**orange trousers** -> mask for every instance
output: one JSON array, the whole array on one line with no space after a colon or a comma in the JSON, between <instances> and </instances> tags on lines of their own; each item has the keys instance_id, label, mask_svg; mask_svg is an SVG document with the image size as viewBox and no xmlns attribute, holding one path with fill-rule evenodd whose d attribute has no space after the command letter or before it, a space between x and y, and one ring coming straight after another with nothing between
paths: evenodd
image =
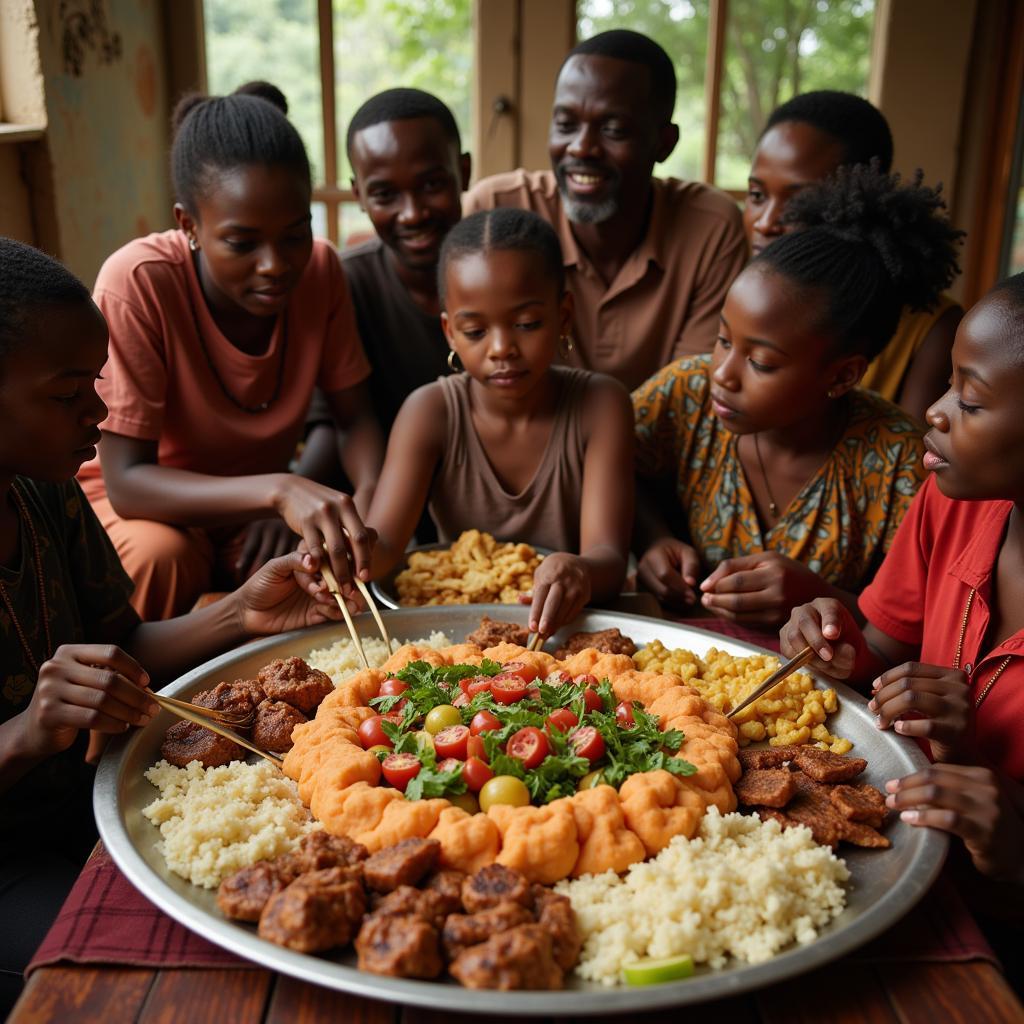
<instances>
[{"instance_id":1,"label":"orange trousers","mask_svg":"<svg viewBox=\"0 0 1024 1024\"><path fill-rule=\"evenodd\" d=\"M115 512L106 496L97 496L90 504L112 541L124 568L135 584L132 604L145 622L174 617L189 611L201 594L210 590L236 586L241 582L234 568L244 542L246 526L219 527L214 529L184 528L145 519L123 519Z\"/></svg>"}]
</instances>

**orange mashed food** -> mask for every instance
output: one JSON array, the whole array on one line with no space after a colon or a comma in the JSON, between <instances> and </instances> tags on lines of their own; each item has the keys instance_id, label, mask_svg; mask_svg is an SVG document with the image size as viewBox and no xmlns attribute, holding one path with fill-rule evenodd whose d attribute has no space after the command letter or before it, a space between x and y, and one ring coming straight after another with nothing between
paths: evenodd
<instances>
[{"instance_id":1,"label":"orange mashed food","mask_svg":"<svg viewBox=\"0 0 1024 1024\"><path fill-rule=\"evenodd\" d=\"M298 783L299 795L329 833L351 837L373 852L406 838L425 837L440 841L442 866L472 872L494 861L518 870L531 881L549 885L564 878L613 870L622 873L632 864L659 853L676 835L694 836L709 805L726 814L737 807L732 785L740 776L736 727L676 675L639 672L630 657L584 649L562 662L547 654L504 643L484 650L466 643L438 650L404 645L383 666L353 675L322 702L314 719L293 729L293 747L284 759L283 772ZM533 665L542 677L561 669L574 676L588 673L610 681L618 700L639 700L649 713L659 716L661 729L679 729L686 737L675 755L695 765L697 773L683 778L662 770L631 775L618 791L605 784L538 807L493 806L485 813L470 814L444 799L406 800L398 790L380 785L381 771L376 757L363 750L355 731L362 720L376 713L366 705L386 678L417 659L432 664L478 664L486 657L503 664L516 660Z\"/></svg>"}]
</instances>

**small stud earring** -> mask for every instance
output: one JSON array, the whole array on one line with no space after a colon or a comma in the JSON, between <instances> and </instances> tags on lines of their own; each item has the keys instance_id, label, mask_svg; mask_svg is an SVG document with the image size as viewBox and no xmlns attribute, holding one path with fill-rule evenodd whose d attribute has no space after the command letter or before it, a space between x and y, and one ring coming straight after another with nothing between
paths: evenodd
<instances>
[{"instance_id":1,"label":"small stud earring","mask_svg":"<svg viewBox=\"0 0 1024 1024\"><path fill-rule=\"evenodd\" d=\"M830 389L826 392L827 398L832 399L836 398L835 397L835 393L833 389Z\"/></svg>"},{"instance_id":2,"label":"small stud earring","mask_svg":"<svg viewBox=\"0 0 1024 1024\"><path fill-rule=\"evenodd\" d=\"M562 334L560 338L560 352L563 358L567 358L574 350L575 346L571 334Z\"/></svg>"},{"instance_id":3,"label":"small stud earring","mask_svg":"<svg viewBox=\"0 0 1024 1024\"><path fill-rule=\"evenodd\" d=\"M463 369L457 353L454 349L450 349L447 358L447 365L452 373L459 373ZM459 365L456 365L457 361Z\"/></svg>"},{"instance_id":4,"label":"small stud earring","mask_svg":"<svg viewBox=\"0 0 1024 1024\"><path fill-rule=\"evenodd\" d=\"M188 237L188 243L189 249L193 252L198 251L199 245L195 236L190 234Z\"/></svg>"}]
</instances>

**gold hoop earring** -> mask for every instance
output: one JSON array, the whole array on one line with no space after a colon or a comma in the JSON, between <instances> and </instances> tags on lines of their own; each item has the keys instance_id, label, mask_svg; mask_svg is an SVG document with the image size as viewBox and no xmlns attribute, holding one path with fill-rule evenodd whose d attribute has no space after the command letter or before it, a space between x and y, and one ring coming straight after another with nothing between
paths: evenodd
<instances>
[{"instance_id":1,"label":"gold hoop earring","mask_svg":"<svg viewBox=\"0 0 1024 1024\"><path fill-rule=\"evenodd\" d=\"M450 349L447 358L447 364L451 373L458 373L462 371L463 367L457 353L454 349ZM455 365L457 361L459 365Z\"/></svg>"},{"instance_id":2,"label":"gold hoop earring","mask_svg":"<svg viewBox=\"0 0 1024 1024\"><path fill-rule=\"evenodd\" d=\"M573 339L571 335L567 333L562 335L560 338L560 353L563 358L567 358L574 350L575 347Z\"/></svg>"}]
</instances>

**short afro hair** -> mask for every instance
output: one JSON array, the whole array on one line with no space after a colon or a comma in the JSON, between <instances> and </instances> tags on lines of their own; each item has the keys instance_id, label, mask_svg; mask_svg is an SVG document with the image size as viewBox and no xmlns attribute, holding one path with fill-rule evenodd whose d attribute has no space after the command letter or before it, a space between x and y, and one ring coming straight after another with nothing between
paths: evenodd
<instances>
[{"instance_id":1,"label":"short afro hair","mask_svg":"<svg viewBox=\"0 0 1024 1024\"><path fill-rule=\"evenodd\" d=\"M920 170L909 183L902 183L899 175L883 173L876 163L841 166L833 177L800 190L787 205L783 220L797 229L775 240L757 256L751 265L771 267L796 283L824 293L827 302L821 326L836 337L840 353L861 353L870 361L881 352L894 335L904 306L916 310L931 309L959 271L957 250L964 234L948 222L939 189L923 185Z\"/></svg>"},{"instance_id":2,"label":"short afro hair","mask_svg":"<svg viewBox=\"0 0 1024 1024\"><path fill-rule=\"evenodd\" d=\"M476 212L458 222L447 234L441 248L438 267L438 292L443 305L446 294L446 273L451 262L472 254L514 250L534 253L544 265L545 271L555 284L559 295L565 291L565 272L561 247L557 234L549 223L530 211L508 207Z\"/></svg>"},{"instance_id":3,"label":"short afro hair","mask_svg":"<svg viewBox=\"0 0 1024 1024\"><path fill-rule=\"evenodd\" d=\"M285 166L292 169L311 190L311 169L302 139L286 115L288 107L283 93L271 83L256 81L243 84L231 95L220 97L188 94L179 101L172 116L174 136L171 152L171 177L177 200L195 215L197 201L212 184L217 174L248 165Z\"/></svg>"},{"instance_id":4,"label":"short afro hair","mask_svg":"<svg viewBox=\"0 0 1024 1024\"><path fill-rule=\"evenodd\" d=\"M346 137L346 151L351 159L354 137L361 131L381 123L424 118L432 118L437 121L448 140L455 146L456 152L461 153L462 147L460 133L454 116L446 104L430 93L414 88L393 88L379 93L364 102L358 109L348 125Z\"/></svg>"},{"instance_id":5,"label":"short afro hair","mask_svg":"<svg viewBox=\"0 0 1024 1024\"><path fill-rule=\"evenodd\" d=\"M893 140L890 128L884 115L866 99L851 93L832 90L820 90L797 95L774 110L769 118L762 135L778 124L789 122L806 123L839 142L844 148L843 165L867 164L876 159L881 172L889 173L893 158Z\"/></svg>"},{"instance_id":6,"label":"short afro hair","mask_svg":"<svg viewBox=\"0 0 1024 1024\"><path fill-rule=\"evenodd\" d=\"M612 29L598 34L580 42L571 50L563 62L562 67L573 57L591 55L609 57L644 66L649 71L654 112L662 123L670 123L675 108L677 83L675 71L672 61L664 49L657 42L642 34L628 29Z\"/></svg>"},{"instance_id":7,"label":"short afro hair","mask_svg":"<svg viewBox=\"0 0 1024 1024\"><path fill-rule=\"evenodd\" d=\"M28 341L26 330L33 314L48 308L91 302L90 292L83 283L55 259L24 243L0 236L0 359L4 359Z\"/></svg>"},{"instance_id":8,"label":"short afro hair","mask_svg":"<svg viewBox=\"0 0 1024 1024\"><path fill-rule=\"evenodd\" d=\"M1014 312L1010 336L1007 340L1013 345L1019 361L1024 361L1024 272L1020 272L997 283L982 301L991 298L1002 298L1007 302Z\"/></svg>"}]
</instances>

